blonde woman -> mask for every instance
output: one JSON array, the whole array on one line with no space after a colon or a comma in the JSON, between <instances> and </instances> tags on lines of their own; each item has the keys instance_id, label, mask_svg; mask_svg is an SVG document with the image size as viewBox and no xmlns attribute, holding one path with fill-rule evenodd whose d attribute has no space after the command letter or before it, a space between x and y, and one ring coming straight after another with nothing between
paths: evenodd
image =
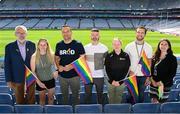
<instances>
[{"instance_id":1,"label":"blonde woman","mask_svg":"<svg viewBox=\"0 0 180 114\"><path fill-rule=\"evenodd\" d=\"M45 105L46 93L47 90L48 100L48 104L53 104L54 100L53 95L54 97L55 91L55 79L53 78L57 78L58 74L58 71L57 73L56 68L54 62L54 57L51 50L50 46L47 40L45 39L40 39L37 45L37 48L36 52L32 55L31 62L31 66L32 72L36 75L39 80L37 80L36 90L40 91L39 92L40 102L41 105Z\"/></svg>"}]
</instances>

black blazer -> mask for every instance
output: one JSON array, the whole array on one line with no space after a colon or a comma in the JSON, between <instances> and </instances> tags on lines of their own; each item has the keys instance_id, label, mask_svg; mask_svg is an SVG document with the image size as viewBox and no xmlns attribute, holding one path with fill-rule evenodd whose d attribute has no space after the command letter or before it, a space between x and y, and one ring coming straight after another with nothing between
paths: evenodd
<instances>
[{"instance_id":1,"label":"black blazer","mask_svg":"<svg viewBox=\"0 0 180 114\"><path fill-rule=\"evenodd\" d=\"M26 55L25 62L23 59L21 55L20 51L18 47L17 41L10 43L7 45L6 44L5 51L5 76L6 82L10 82L11 80L11 82L20 83L24 83L25 79L25 69L24 65L25 65L30 68L30 60L32 55L35 51L36 47L35 49L35 44L33 42L29 41L26 42Z\"/></svg>"},{"instance_id":2,"label":"black blazer","mask_svg":"<svg viewBox=\"0 0 180 114\"><path fill-rule=\"evenodd\" d=\"M177 60L175 56L171 54L167 54L165 58L157 65L156 69L158 70L156 70L157 72L155 76L154 71L155 65L157 62L157 60L153 58L152 61L151 69L151 73L153 78L156 82L162 81L165 87L171 87L173 84L173 79L176 74L177 66Z\"/></svg>"}]
</instances>

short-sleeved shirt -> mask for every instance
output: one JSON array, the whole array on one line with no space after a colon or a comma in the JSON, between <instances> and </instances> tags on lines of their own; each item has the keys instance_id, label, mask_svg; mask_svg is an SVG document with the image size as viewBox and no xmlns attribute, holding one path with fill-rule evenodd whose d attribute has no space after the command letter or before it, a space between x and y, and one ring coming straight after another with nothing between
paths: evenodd
<instances>
[{"instance_id":1,"label":"short-sleeved shirt","mask_svg":"<svg viewBox=\"0 0 180 114\"><path fill-rule=\"evenodd\" d=\"M63 66L65 66L71 63L80 57L80 55L85 54L85 51L83 46L82 43L78 42L80 41L72 40L72 42L68 44L65 44L64 41L61 41L58 43L56 45L55 55L60 57L60 62L59 64ZM60 72L61 77L66 78L71 78L77 76L78 76L78 75L74 69L71 70L66 72L67 71Z\"/></svg>"},{"instance_id":2,"label":"short-sleeved shirt","mask_svg":"<svg viewBox=\"0 0 180 114\"><path fill-rule=\"evenodd\" d=\"M92 43L90 43L84 46L86 54L86 60L91 71L93 79L94 78L100 78L104 77L104 64L105 56L107 55L108 49L104 44L100 43L99 43L96 45L92 45Z\"/></svg>"},{"instance_id":3,"label":"short-sleeved shirt","mask_svg":"<svg viewBox=\"0 0 180 114\"><path fill-rule=\"evenodd\" d=\"M145 41L143 45L136 44L135 40L134 42L129 43L125 48L125 52L129 54L130 59L131 63L130 70L134 72L136 74L134 75L140 76L144 76L144 75L141 70L141 66L142 67L139 63L138 65L140 59L142 50L144 50L146 54L148 59L151 59L152 57L152 46L150 45L146 42Z\"/></svg>"}]
</instances>

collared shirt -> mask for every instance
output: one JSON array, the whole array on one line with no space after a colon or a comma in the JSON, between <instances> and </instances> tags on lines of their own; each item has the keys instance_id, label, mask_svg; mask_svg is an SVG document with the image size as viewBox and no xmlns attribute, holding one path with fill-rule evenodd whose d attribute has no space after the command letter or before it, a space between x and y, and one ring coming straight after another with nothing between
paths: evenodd
<instances>
[{"instance_id":1,"label":"collared shirt","mask_svg":"<svg viewBox=\"0 0 180 114\"><path fill-rule=\"evenodd\" d=\"M26 54L26 40L25 43L21 44L17 39L17 44L22 57L25 62Z\"/></svg>"}]
</instances>

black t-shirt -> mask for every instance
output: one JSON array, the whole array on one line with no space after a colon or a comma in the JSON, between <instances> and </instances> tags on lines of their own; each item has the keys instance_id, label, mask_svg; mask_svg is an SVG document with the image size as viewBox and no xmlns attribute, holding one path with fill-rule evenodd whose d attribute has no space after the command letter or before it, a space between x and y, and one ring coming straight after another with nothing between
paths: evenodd
<instances>
[{"instance_id":1,"label":"black t-shirt","mask_svg":"<svg viewBox=\"0 0 180 114\"><path fill-rule=\"evenodd\" d=\"M56 45L55 55L60 57L60 62L59 64L63 66L67 65L71 63L80 57L80 55L85 54L85 51L83 46L82 43L79 42L75 40L72 40L72 42L68 44L65 44L64 41L61 41L58 43ZM71 78L77 76L78 76L78 75L74 69L71 70L67 72L66 71L60 72L60 75L64 78Z\"/></svg>"}]
</instances>

